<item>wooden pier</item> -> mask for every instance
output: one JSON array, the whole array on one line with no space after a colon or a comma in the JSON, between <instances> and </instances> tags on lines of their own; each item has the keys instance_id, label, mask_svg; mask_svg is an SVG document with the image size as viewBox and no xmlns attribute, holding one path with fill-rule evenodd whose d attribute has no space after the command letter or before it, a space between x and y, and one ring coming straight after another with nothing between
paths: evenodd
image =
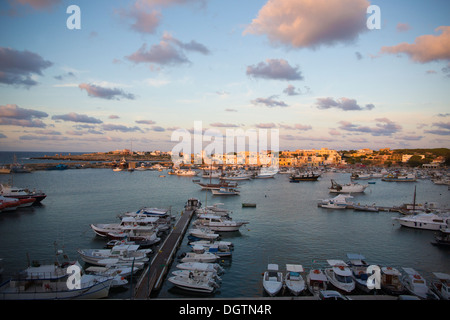
<instances>
[{"instance_id":1,"label":"wooden pier","mask_svg":"<svg viewBox=\"0 0 450 320\"><path fill-rule=\"evenodd\" d=\"M157 291L160 289L166 274L181 243L193 215L195 211L195 207L192 206L187 208L182 214L174 227L161 246L149 265L144 271L138 281L135 288L134 295L134 299L149 299L153 291Z\"/></svg>"}]
</instances>

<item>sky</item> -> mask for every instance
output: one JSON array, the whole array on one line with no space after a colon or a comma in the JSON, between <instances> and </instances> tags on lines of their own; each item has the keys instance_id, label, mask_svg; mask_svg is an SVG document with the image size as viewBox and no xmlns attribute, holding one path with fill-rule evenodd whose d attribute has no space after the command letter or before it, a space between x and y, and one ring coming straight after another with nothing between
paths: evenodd
<instances>
[{"instance_id":1,"label":"sky","mask_svg":"<svg viewBox=\"0 0 450 320\"><path fill-rule=\"evenodd\" d=\"M314 149L326 148L340 150L368 148L450 148L450 2L446 0L373 0L226 0L98 0L94 1L36 0L5 0L0 5L0 151L102 152L127 148L135 151L172 150L179 140L172 135L181 130L192 134L196 123L201 125L200 139L205 140L232 132L277 132L279 150Z\"/></svg>"}]
</instances>

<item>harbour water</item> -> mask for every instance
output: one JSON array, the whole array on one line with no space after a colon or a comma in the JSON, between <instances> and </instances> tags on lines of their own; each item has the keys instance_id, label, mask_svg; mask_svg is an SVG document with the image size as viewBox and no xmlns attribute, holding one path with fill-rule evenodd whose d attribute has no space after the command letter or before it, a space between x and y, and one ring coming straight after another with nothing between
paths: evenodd
<instances>
[{"instance_id":1,"label":"harbour water","mask_svg":"<svg viewBox=\"0 0 450 320\"><path fill-rule=\"evenodd\" d=\"M170 208L173 215L180 216L187 199L194 197L207 204L222 203L224 208L231 210L233 219L250 221L240 231L223 234L222 240L234 242L235 248L232 259L224 258L221 262L225 268L220 289L207 297L228 298L248 297L252 298L265 296L262 286L262 274L266 269L268 263L277 263L283 271L287 263L300 264L307 268L317 263L323 263L328 259L346 259L346 253L359 253L364 255L369 263L383 266L412 267L431 279L431 272L450 273L450 251L431 245L434 235L433 231L410 229L400 226L391 218L401 215L396 212L362 212L351 210L331 210L317 207L317 201L334 196L327 191L332 179L341 183L350 183L350 173L325 173L315 182L289 183L288 174L278 174L272 179L258 179L240 182L240 196L220 197L211 195L192 182L193 177L182 177L156 171L115 172L110 169L72 169L59 171L37 171L30 173L0 176L1 183L13 180L14 186L43 190L48 195L40 206L0 213L0 256L4 262L3 280L27 266L27 260L53 260L55 251L54 243L72 259L80 259L76 250L80 248L103 248L105 240L97 238L90 227L90 223L105 223L118 221L118 215L128 211L134 211L144 206ZM435 202L450 208L450 192L446 185L436 185L426 178L409 183L387 182L375 179L376 183L369 185L364 194L354 195L353 201L357 203L374 204L390 207L412 202L416 185L416 203ZM178 289L166 281L158 294L157 298L178 298L201 297ZM111 298L130 298L130 290L115 290L110 293ZM244 202L257 204L257 208L241 208ZM186 238L177 253L188 251Z\"/></svg>"}]
</instances>

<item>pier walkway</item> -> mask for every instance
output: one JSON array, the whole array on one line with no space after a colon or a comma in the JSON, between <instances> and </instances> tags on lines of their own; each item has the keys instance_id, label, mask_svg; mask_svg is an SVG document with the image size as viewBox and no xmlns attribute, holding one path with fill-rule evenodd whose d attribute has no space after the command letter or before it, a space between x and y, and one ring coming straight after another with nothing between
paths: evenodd
<instances>
[{"instance_id":1,"label":"pier walkway","mask_svg":"<svg viewBox=\"0 0 450 320\"><path fill-rule=\"evenodd\" d=\"M152 292L160 289L166 274L169 269L178 248L182 240L188 226L195 211L195 207L187 207L185 211L181 215L178 221L159 249L149 265L144 271L138 281L135 288L134 295L134 299L149 299Z\"/></svg>"}]
</instances>

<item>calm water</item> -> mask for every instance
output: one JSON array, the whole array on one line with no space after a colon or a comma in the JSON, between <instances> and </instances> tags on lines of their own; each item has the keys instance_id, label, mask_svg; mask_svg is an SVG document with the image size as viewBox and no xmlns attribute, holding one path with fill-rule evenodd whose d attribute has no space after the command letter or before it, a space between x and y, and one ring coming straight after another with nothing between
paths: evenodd
<instances>
[{"instance_id":1,"label":"calm water","mask_svg":"<svg viewBox=\"0 0 450 320\"><path fill-rule=\"evenodd\" d=\"M171 207L173 215L179 216L188 197L196 197L208 205L219 202L224 203L224 207L232 211L232 217L237 220L247 220L251 222L238 232L227 234L222 238L236 244L232 259L222 259L226 271L222 278L222 287L213 295L218 298L263 296L262 275L268 263L278 263L283 270L286 263L297 263L309 268L313 261L323 262L327 259L346 259L346 252L362 253L371 264L412 267L428 276L434 271L450 273L450 252L430 245L435 233L429 231L402 228L390 218L400 215L394 212L369 213L350 210L331 210L316 207L318 200L331 197L328 191L331 178L342 183L350 182L350 173L326 173L316 182L289 183L288 175L278 174L275 179L263 179L241 182L241 196L229 197L214 197L192 182L192 177L171 176L164 172L143 171L127 172L114 172L109 169L73 169L61 171L38 171L28 174L15 174L14 186L42 189L47 195L41 206L0 213L0 257L4 259L4 280L9 275L26 267L28 254L31 260L53 259L55 240L72 259L79 259L76 248L103 248L105 241L96 237L90 228L89 224L116 222L118 214L136 210L143 206L160 207ZM415 183L402 183L384 182L378 179L374 185L370 185L364 194L355 196L354 202L391 206L412 202L414 186L417 186L417 202L435 202L450 207L450 198L447 186L435 185L428 180L419 180ZM192 297L192 294L179 290L166 281L158 296L162 298L183 297ZM123 289L111 293L112 298L129 298L129 293ZM257 208L241 208L242 201L257 203ZM0 175L0 182L8 182L10 175ZM179 251L188 251L186 238Z\"/></svg>"}]
</instances>

